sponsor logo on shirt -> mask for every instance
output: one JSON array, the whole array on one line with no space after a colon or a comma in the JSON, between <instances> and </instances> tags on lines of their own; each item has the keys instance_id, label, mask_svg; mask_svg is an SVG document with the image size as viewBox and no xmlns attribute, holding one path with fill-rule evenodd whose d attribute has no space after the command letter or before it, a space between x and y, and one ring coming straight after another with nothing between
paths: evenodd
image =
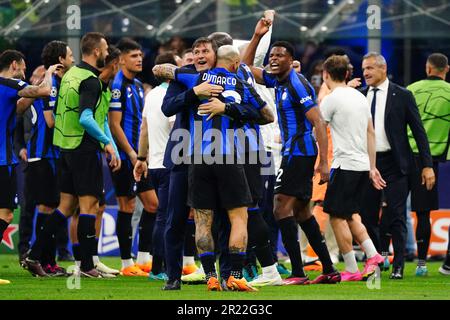
<instances>
[{"instance_id":1,"label":"sponsor logo on shirt","mask_svg":"<svg viewBox=\"0 0 450 320\"><path fill-rule=\"evenodd\" d=\"M308 101L312 101L312 97L311 95L306 97L305 97L300 100L300 103L303 104Z\"/></svg>"}]
</instances>

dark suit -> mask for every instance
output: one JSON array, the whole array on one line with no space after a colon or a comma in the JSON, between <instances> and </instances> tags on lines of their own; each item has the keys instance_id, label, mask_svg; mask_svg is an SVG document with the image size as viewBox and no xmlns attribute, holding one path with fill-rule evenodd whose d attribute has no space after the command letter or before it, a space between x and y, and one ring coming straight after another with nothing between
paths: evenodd
<instances>
[{"instance_id":1,"label":"dark suit","mask_svg":"<svg viewBox=\"0 0 450 320\"><path fill-rule=\"evenodd\" d=\"M370 236L378 250L382 252L388 252L390 238L392 238L395 256L394 261L394 267L403 267L404 263L403 259L406 242L406 201L409 190L408 177L413 165L413 155L408 141L407 126L410 127L418 146L421 160L425 167L432 167L433 165L426 133L423 127L415 100L411 92L404 88L389 81L386 103L384 125L387 138L392 150L388 152L377 152L376 165L387 185L383 193L370 186L365 194L361 210L361 216ZM382 210L381 222L379 218L380 208L382 201L387 204ZM370 88L365 88L361 92L367 96Z\"/></svg>"}]
</instances>

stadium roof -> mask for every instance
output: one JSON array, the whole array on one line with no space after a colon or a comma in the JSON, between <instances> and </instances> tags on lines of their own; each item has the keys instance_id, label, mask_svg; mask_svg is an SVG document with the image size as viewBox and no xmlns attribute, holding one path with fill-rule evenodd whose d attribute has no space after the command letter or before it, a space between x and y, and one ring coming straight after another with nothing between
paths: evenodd
<instances>
[{"instance_id":1,"label":"stadium roof","mask_svg":"<svg viewBox=\"0 0 450 320\"><path fill-rule=\"evenodd\" d=\"M195 38L218 30L229 32L234 38L247 39L251 37L255 23L265 9L275 9L277 14L274 31L274 37L295 40L308 38L316 40L350 38L365 38L369 36L367 25L367 7L372 4L379 4L381 16L381 32L377 35L386 38L415 38L450 37L450 2L445 0L311 0L173 0L143 0L137 1L117 0L0 0L0 35L15 38L23 36L37 37L46 36L60 37L74 31L68 29L67 24L70 19L76 19L77 10L67 8L73 4L80 8L80 33L91 31L98 31L114 37L128 36L154 38L163 41L174 35L190 38Z\"/></svg>"}]
</instances>

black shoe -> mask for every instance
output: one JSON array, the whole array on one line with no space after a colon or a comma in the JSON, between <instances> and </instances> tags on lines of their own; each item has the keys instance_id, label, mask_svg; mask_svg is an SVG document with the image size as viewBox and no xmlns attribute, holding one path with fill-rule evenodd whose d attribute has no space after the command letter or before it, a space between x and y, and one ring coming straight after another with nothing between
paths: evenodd
<instances>
[{"instance_id":1,"label":"black shoe","mask_svg":"<svg viewBox=\"0 0 450 320\"><path fill-rule=\"evenodd\" d=\"M389 277L391 279L395 280L399 280L403 279L403 268L399 267L394 267L392 272Z\"/></svg>"},{"instance_id":2,"label":"black shoe","mask_svg":"<svg viewBox=\"0 0 450 320\"><path fill-rule=\"evenodd\" d=\"M164 286L163 285L162 290L168 291L171 290L181 290L181 284L180 280L168 280Z\"/></svg>"},{"instance_id":3,"label":"black shoe","mask_svg":"<svg viewBox=\"0 0 450 320\"><path fill-rule=\"evenodd\" d=\"M68 252L63 254L58 255L58 261L60 262L62 261L71 262L75 261L74 257Z\"/></svg>"},{"instance_id":4,"label":"black shoe","mask_svg":"<svg viewBox=\"0 0 450 320\"><path fill-rule=\"evenodd\" d=\"M26 264L25 260L28 258L30 250L26 251L25 253L21 253L19 256L19 263L22 268L26 269Z\"/></svg>"},{"instance_id":5,"label":"black shoe","mask_svg":"<svg viewBox=\"0 0 450 320\"><path fill-rule=\"evenodd\" d=\"M34 277L49 277L49 276L43 269L39 261L29 260L31 259L27 258L24 261L24 268L28 270Z\"/></svg>"},{"instance_id":6,"label":"black shoe","mask_svg":"<svg viewBox=\"0 0 450 320\"><path fill-rule=\"evenodd\" d=\"M405 253L404 259L405 257L405 261L409 262L413 262L415 259L416 258L415 253L407 253L406 255Z\"/></svg>"}]
</instances>

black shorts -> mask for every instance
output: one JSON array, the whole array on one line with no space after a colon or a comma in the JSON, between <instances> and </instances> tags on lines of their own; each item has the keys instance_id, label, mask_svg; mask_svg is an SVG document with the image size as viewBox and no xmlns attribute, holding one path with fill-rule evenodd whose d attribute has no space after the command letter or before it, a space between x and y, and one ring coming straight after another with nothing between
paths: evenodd
<instances>
[{"instance_id":1,"label":"black shorts","mask_svg":"<svg viewBox=\"0 0 450 320\"><path fill-rule=\"evenodd\" d=\"M305 201L309 201L312 196L312 179L314 175L314 168L316 160L316 156L283 156L280 168L278 171L274 189L274 194L282 194L295 197L300 200Z\"/></svg>"},{"instance_id":2,"label":"black shorts","mask_svg":"<svg viewBox=\"0 0 450 320\"><path fill-rule=\"evenodd\" d=\"M214 164L210 165L202 164L194 164L189 166L189 171L188 178L189 182L188 205L196 209L209 209L214 210L219 208L228 209L226 210L242 207L248 207L252 205L252 199L249 186L245 174L244 168L242 164Z\"/></svg>"},{"instance_id":3,"label":"black shorts","mask_svg":"<svg viewBox=\"0 0 450 320\"><path fill-rule=\"evenodd\" d=\"M263 179L261 175L261 164L244 164L244 169L246 177L249 187L252 198L253 203L253 207L257 205L257 204L262 198L263 193L264 189L263 183Z\"/></svg>"},{"instance_id":4,"label":"black shorts","mask_svg":"<svg viewBox=\"0 0 450 320\"><path fill-rule=\"evenodd\" d=\"M17 188L17 181L16 176L15 165L8 165L6 166L0 166L0 209L9 209L12 211L17 208L18 201Z\"/></svg>"},{"instance_id":5,"label":"black shorts","mask_svg":"<svg viewBox=\"0 0 450 320\"><path fill-rule=\"evenodd\" d=\"M25 172L25 188L27 197L37 205L45 205L54 208L58 207L60 195L57 180L57 161L54 159L44 159L46 158L33 162L28 162Z\"/></svg>"},{"instance_id":6,"label":"black shorts","mask_svg":"<svg viewBox=\"0 0 450 320\"><path fill-rule=\"evenodd\" d=\"M111 170L111 175L115 192L117 197L135 197L136 195L146 191L155 189L152 183L150 178L150 174L148 172L147 178L142 177L140 182L136 182L133 175L133 171L134 167L129 159L126 160L122 160L121 169L120 167L119 171L113 172Z\"/></svg>"},{"instance_id":7,"label":"black shorts","mask_svg":"<svg viewBox=\"0 0 450 320\"><path fill-rule=\"evenodd\" d=\"M361 212L360 211L364 191L370 182L368 171L357 171L343 170L339 168L331 171L323 206L323 210L331 216L349 220L353 214Z\"/></svg>"},{"instance_id":8,"label":"black shorts","mask_svg":"<svg viewBox=\"0 0 450 320\"><path fill-rule=\"evenodd\" d=\"M432 190L428 191L426 188L426 186L421 184L422 181L421 174L423 167L420 158L417 156L414 157L415 163L413 169L410 176L411 194L411 205L412 211L418 212L425 211L438 210L439 208L438 175L439 177L439 164L437 161L433 161L433 168L435 176L436 181L435 185Z\"/></svg>"},{"instance_id":9,"label":"black shorts","mask_svg":"<svg viewBox=\"0 0 450 320\"><path fill-rule=\"evenodd\" d=\"M102 159L100 151L84 152L64 152L62 151L60 155L58 182L59 180L60 191L77 196L94 196L98 199L100 199L103 191L103 182Z\"/></svg>"}]
</instances>

